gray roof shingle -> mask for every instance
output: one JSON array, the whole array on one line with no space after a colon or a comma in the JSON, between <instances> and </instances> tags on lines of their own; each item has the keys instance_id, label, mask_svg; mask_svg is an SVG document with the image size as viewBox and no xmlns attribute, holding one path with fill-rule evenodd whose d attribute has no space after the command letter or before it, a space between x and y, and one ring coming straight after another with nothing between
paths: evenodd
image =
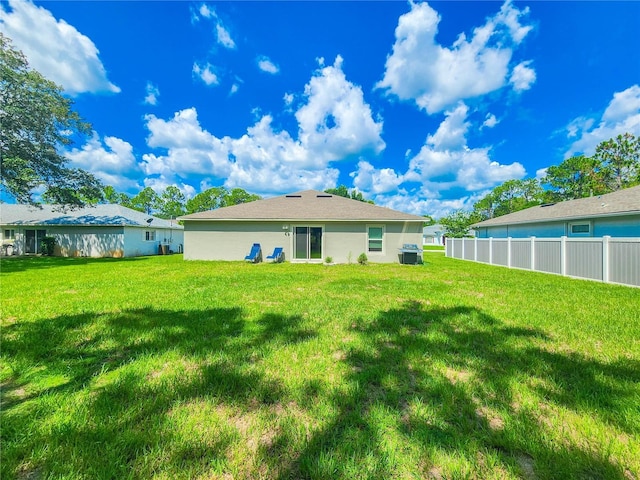
<instances>
[{"instance_id":1,"label":"gray roof shingle","mask_svg":"<svg viewBox=\"0 0 640 480\"><path fill-rule=\"evenodd\" d=\"M484 227L517 224L535 223L558 220L568 220L592 218L607 216L631 214L640 214L640 185L603 195L560 202L555 204L535 206L530 208L474 224L473 227Z\"/></svg>"},{"instance_id":2,"label":"gray roof shingle","mask_svg":"<svg viewBox=\"0 0 640 480\"><path fill-rule=\"evenodd\" d=\"M133 226L163 228L182 229L183 227L176 222L162 219L119 205L108 204L66 211L61 211L59 206L44 205L40 208L28 205L2 204L0 208L0 225L43 225L54 226L59 225L90 226ZM146 221L151 218L153 219L151 223Z\"/></svg>"},{"instance_id":3,"label":"gray roof shingle","mask_svg":"<svg viewBox=\"0 0 640 480\"><path fill-rule=\"evenodd\" d=\"M226 220L237 220L314 221L425 221L422 217L363 202L321 192L314 190L307 190L290 194L188 215L178 218L185 221Z\"/></svg>"}]
</instances>

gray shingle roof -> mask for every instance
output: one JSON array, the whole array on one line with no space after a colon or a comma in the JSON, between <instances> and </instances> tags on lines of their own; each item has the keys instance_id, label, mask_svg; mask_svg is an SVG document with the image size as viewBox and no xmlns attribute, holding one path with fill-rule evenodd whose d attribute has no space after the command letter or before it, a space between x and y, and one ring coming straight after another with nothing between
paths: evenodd
<instances>
[{"instance_id":1,"label":"gray shingle roof","mask_svg":"<svg viewBox=\"0 0 640 480\"><path fill-rule=\"evenodd\" d=\"M75 210L61 211L59 206L45 205L39 208L28 205L2 204L0 208L0 225L46 225L53 226L58 225L91 226L134 226L162 228L183 229L177 222L162 219L118 205L100 205ZM146 222L149 218L153 219L151 223Z\"/></svg>"},{"instance_id":2,"label":"gray shingle roof","mask_svg":"<svg viewBox=\"0 0 640 480\"><path fill-rule=\"evenodd\" d=\"M290 194L209 211L196 213L178 218L185 221L224 220L263 220L286 221L425 221L422 217L363 202L321 192L314 190L307 190Z\"/></svg>"},{"instance_id":3,"label":"gray shingle roof","mask_svg":"<svg viewBox=\"0 0 640 480\"><path fill-rule=\"evenodd\" d=\"M537 206L477 223L473 227L484 227L515 224L535 223L558 220L571 220L630 214L640 214L640 185L603 195L566 201L544 206Z\"/></svg>"}]
</instances>

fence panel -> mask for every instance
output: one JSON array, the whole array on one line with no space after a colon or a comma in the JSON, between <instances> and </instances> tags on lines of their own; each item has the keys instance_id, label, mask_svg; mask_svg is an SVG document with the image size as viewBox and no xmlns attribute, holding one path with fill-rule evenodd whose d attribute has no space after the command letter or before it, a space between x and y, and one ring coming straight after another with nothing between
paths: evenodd
<instances>
[{"instance_id":1,"label":"fence panel","mask_svg":"<svg viewBox=\"0 0 640 480\"><path fill-rule=\"evenodd\" d=\"M482 239L479 239L477 245L477 261L485 263L491 263L491 242L487 241L479 241Z\"/></svg>"},{"instance_id":2,"label":"fence panel","mask_svg":"<svg viewBox=\"0 0 640 480\"><path fill-rule=\"evenodd\" d=\"M465 238L463 239L462 239L464 246L464 259L469 260L474 260L475 258L475 240L473 239Z\"/></svg>"},{"instance_id":3,"label":"fence panel","mask_svg":"<svg viewBox=\"0 0 640 480\"><path fill-rule=\"evenodd\" d=\"M609 281L617 283L640 286L640 239L611 239L609 245Z\"/></svg>"},{"instance_id":4,"label":"fence panel","mask_svg":"<svg viewBox=\"0 0 640 480\"><path fill-rule=\"evenodd\" d=\"M562 245L560 239L536 239L534 248L535 252L535 263L534 270L549 273L562 274Z\"/></svg>"},{"instance_id":5,"label":"fence panel","mask_svg":"<svg viewBox=\"0 0 640 480\"><path fill-rule=\"evenodd\" d=\"M586 241L574 239L576 240L568 240L566 246L566 275L597 280L603 280L603 269L602 240L600 239Z\"/></svg>"},{"instance_id":6,"label":"fence panel","mask_svg":"<svg viewBox=\"0 0 640 480\"><path fill-rule=\"evenodd\" d=\"M532 238L523 239L501 238L479 239L446 239L446 254L451 257L516 268L529 269L536 271L634 286L640 286L640 238L613 238L609 237L597 238Z\"/></svg>"},{"instance_id":7,"label":"fence panel","mask_svg":"<svg viewBox=\"0 0 640 480\"><path fill-rule=\"evenodd\" d=\"M517 268L528 269L532 269L531 260L531 239L511 239L511 266Z\"/></svg>"},{"instance_id":8,"label":"fence panel","mask_svg":"<svg viewBox=\"0 0 640 480\"><path fill-rule=\"evenodd\" d=\"M492 256L493 260L493 264L508 266L509 254L508 247L508 243L509 243L507 239L493 239L493 251Z\"/></svg>"}]
</instances>

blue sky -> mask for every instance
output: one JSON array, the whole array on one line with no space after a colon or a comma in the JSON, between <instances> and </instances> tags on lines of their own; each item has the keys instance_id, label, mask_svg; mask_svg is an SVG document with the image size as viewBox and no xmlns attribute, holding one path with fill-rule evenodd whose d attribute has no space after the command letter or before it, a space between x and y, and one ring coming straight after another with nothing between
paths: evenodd
<instances>
[{"instance_id":1,"label":"blue sky","mask_svg":"<svg viewBox=\"0 0 640 480\"><path fill-rule=\"evenodd\" d=\"M640 56L638 52L640 2L428 2L190 2L1 1L0 29L25 53L32 67L63 87L75 102L75 109L93 125L94 132L65 151L73 166L84 168L124 193L134 194L147 185L159 191L174 184L190 197L211 186L239 187L266 197L311 188L321 190L342 184L358 190L378 204L412 213L442 216L455 209L468 208L491 189L507 180L541 176L545 169L576 153L592 154L598 143L625 131L640 136Z\"/></svg>"}]
</instances>

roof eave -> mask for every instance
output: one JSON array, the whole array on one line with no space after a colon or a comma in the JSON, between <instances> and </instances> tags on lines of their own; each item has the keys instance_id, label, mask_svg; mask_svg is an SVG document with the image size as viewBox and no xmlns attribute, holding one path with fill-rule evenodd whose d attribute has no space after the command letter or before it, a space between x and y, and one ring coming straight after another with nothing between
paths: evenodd
<instances>
[{"instance_id":1,"label":"roof eave","mask_svg":"<svg viewBox=\"0 0 640 480\"><path fill-rule=\"evenodd\" d=\"M630 211L583 215L566 217L546 218L505 222L484 224L486 222L481 222L471 225L473 227L489 227L511 225L517 225L537 223L557 221L573 221L578 220L611 217L634 215L640 215L640 210L632 210Z\"/></svg>"}]
</instances>

